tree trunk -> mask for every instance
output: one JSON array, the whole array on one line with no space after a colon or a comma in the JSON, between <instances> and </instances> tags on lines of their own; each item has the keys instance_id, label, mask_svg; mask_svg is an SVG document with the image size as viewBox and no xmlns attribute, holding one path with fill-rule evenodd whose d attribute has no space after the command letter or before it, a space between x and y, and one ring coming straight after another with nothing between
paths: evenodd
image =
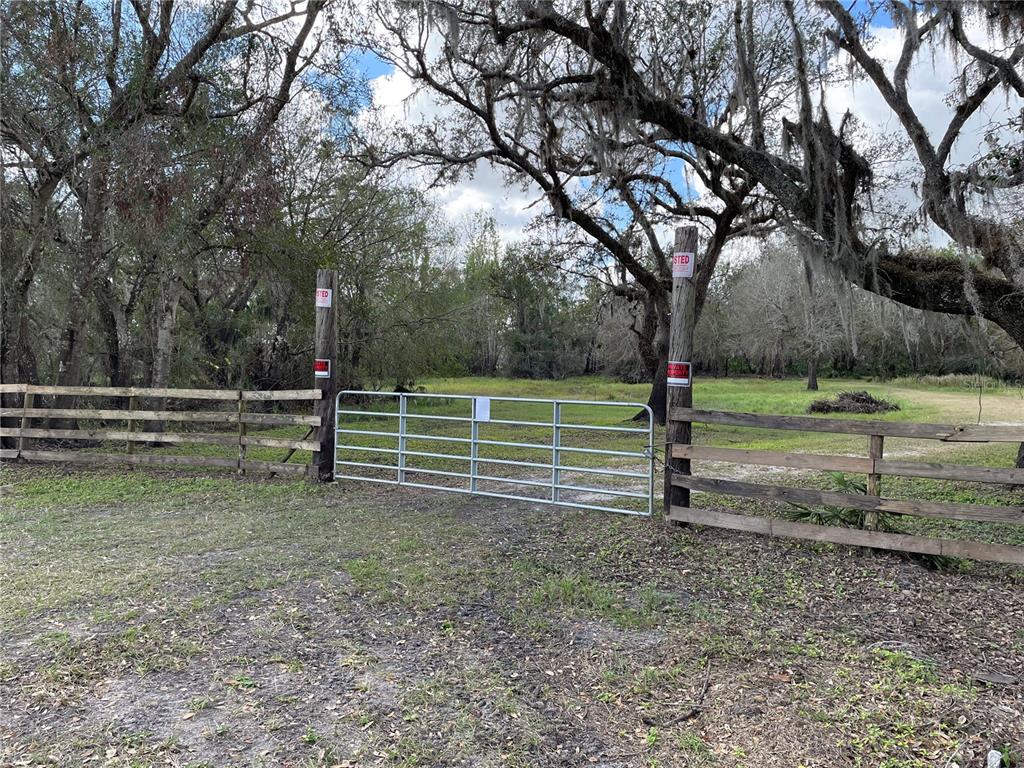
<instances>
[{"instance_id":1,"label":"tree trunk","mask_svg":"<svg viewBox=\"0 0 1024 768\"><path fill-rule=\"evenodd\" d=\"M645 314L650 313L638 334L638 343L641 353L641 357L651 377L652 386L647 405L651 408L655 425L665 425L667 415L667 383L666 379L669 350L669 315L667 311L658 311L658 304L651 300L649 309L645 306ZM646 412L637 413L636 420L646 420Z\"/></svg>"},{"instance_id":2,"label":"tree trunk","mask_svg":"<svg viewBox=\"0 0 1024 768\"><path fill-rule=\"evenodd\" d=\"M107 161L100 153L93 157L86 186L75 190L82 210L80 257L74 265L66 314L66 320L59 345L57 384L63 386L80 386L85 383L84 359L89 325L89 301L104 252L103 234L106 207ZM73 408L77 398L59 395L54 402L54 408ZM77 421L73 419L50 420L59 429L77 429Z\"/></svg>"},{"instance_id":3,"label":"tree trunk","mask_svg":"<svg viewBox=\"0 0 1024 768\"><path fill-rule=\"evenodd\" d=\"M152 387L163 388L169 386L177 312L180 296L180 288L177 280L172 277L167 283L165 294L160 305L156 326L156 339L154 349Z\"/></svg>"},{"instance_id":4,"label":"tree trunk","mask_svg":"<svg viewBox=\"0 0 1024 768\"><path fill-rule=\"evenodd\" d=\"M1024 469L1024 443L1020 443L1018 449L1015 465L1015 467L1019 469Z\"/></svg>"},{"instance_id":5,"label":"tree trunk","mask_svg":"<svg viewBox=\"0 0 1024 768\"><path fill-rule=\"evenodd\" d=\"M176 275L171 275L163 281L162 299L159 303L155 333L156 338L153 353L151 386L157 388L165 388L169 386L178 308L181 296L181 286ZM164 421L146 422L145 432L164 432ZM166 406L166 399L160 399L154 403L156 410L164 410Z\"/></svg>"},{"instance_id":6,"label":"tree trunk","mask_svg":"<svg viewBox=\"0 0 1024 768\"><path fill-rule=\"evenodd\" d=\"M115 298L113 286L103 281L97 281L94 290L99 319L105 341L104 366L110 386L120 387L129 386L128 365L128 343L127 320L123 309Z\"/></svg>"},{"instance_id":7,"label":"tree trunk","mask_svg":"<svg viewBox=\"0 0 1024 768\"><path fill-rule=\"evenodd\" d=\"M30 340L32 336L29 325L28 298L40 260L44 241L49 232L48 221L51 212L50 203L60 178L47 176L33 190L27 230L31 235L19 261L13 262L8 252L0 261L3 287L0 291L0 377L6 383L39 383L36 359ZM8 201L3 175L0 173L0 203L7 211ZM5 216L0 222L0 226L9 228L8 220ZM4 399L5 408L10 400Z\"/></svg>"},{"instance_id":8,"label":"tree trunk","mask_svg":"<svg viewBox=\"0 0 1024 768\"><path fill-rule=\"evenodd\" d=\"M818 358L816 354L810 357L808 364L808 369L807 390L812 391L818 391L818 379L817 375L818 371Z\"/></svg>"},{"instance_id":9,"label":"tree trunk","mask_svg":"<svg viewBox=\"0 0 1024 768\"><path fill-rule=\"evenodd\" d=\"M665 425L667 416L667 367L668 357L666 353L654 376L652 387L647 404L651 409L654 415L654 424L659 425ZM642 413L637 416L638 421L641 417L646 418L646 414Z\"/></svg>"},{"instance_id":10,"label":"tree trunk","mask_svg":"<svg viewBox=\"0 0 1024 768\"><path fill-rule=\"evenodd\" d=\"M643 311L639 318L634 317L632 328L637 346L637 351L652 384L647 404L652 410L655 424L665 425L667 395L665 378L668 358L669 324L668 293L653 298L650 294L644 294L640 303ZM647 420L646 411L641 411L634 416L635 421Z\"/></svg>"}]
</instances>

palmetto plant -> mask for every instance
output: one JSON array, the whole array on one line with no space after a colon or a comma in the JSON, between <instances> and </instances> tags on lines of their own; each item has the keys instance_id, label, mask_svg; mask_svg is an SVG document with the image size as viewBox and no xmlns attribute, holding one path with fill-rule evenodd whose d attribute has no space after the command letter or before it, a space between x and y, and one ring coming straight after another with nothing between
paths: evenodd
<instances>
[{"instance_id":1,"label":"palmetto plant","mask_svg":"<svg viewBox=\"0 0 1024 768\"><path fill-rule=\"evenodd\" d=\"M847 507L827 505L814 507L789 501L782 513L785 518L792 521L818 525L862 529L866 529L866 511ZM851 495L868 493L865 482L851 478L840 472L829 472L834 490ZM941 570L952 567L956 561L952 558L936 555L911 553L909 557L920 562L928 567ZM876 530L887 533L905 533L897 524L897 515L879 511Z\"/></svg>"},{"instance_id":2,"label":"palmetto plant","mask_svg":"<svg viewBox=\"0 0 1024 768\"><path fill-rule=\"evenodd\" d=\"M797 522L803 522L818 525L827 525L850 528L865 529L866 511L854 508L828 505L816 507L790 502L783 513L787 519ZM867 494L867 488L864 482L851 478L840 472L829 472L834 490L849 494ZM878 530L888 532L898 532L893 515L881 511L878 516Z\"/></svg>"}]
</instances>

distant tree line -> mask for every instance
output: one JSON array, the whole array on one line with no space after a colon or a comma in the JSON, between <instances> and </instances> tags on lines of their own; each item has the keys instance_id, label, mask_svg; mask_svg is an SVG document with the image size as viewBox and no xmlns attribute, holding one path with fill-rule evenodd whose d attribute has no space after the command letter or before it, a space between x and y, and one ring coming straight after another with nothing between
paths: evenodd
<instances>
[{"instance_id":1,"label":"distant tree line","mask_svg":"<svg viewBox=\"0 0 1024 768\"><path fill-rule=\"evenodd\" d=\"M807 376L809 389L817 389L817 376L865 376L885 379L908 375L970 374L1018 381L1024 378L1024 353L1002 330L983 320L912 309L850 285L838 275L807 275L808 266L792 243L782 240L765 243L754 255L721 264L710 283L696 335L695 368L703 375ZM646 380L643 364L628 337L634 319L628 307L611 303L605 310L599 341L599 367L627 379Z\"/></svg>"}]
</instances>

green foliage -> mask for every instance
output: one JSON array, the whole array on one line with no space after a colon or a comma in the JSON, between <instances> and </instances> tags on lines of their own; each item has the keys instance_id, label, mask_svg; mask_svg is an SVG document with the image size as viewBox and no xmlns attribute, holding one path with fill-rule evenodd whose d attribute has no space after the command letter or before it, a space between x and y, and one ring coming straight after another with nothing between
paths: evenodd
<instances>
[{"instance_id":1,"label":"green foliage","mask_svg":"<svg viewBox=\"0 0 1024 768\"><path fill-rule=\"evenodd\" d=\"M571 374L582 372L585 367L587 351L592 343L592 324L580 321L587 309L565 274L543 260L538 253L521 246L507 248L498 268L491 272L491 289L505 315L505 328L502 337L506 358L502 366L503 371L514 377L559 379Z\"/></svg>"},{"instance_id":2,"label":"green foliage","mask_svg":"<svg viewBox=\"0 0 1024 768\"><path fill-rule=\"evenodd\" d=\"M867 529L866 521L867 515L866 511L853 508L827 505L816 507L788 501L782 513L786 519L809 524L861 529ZM850 495L867 494L866 483L848 477L840 472L828 472L834 491ZM907 556L937 570L947 570L955 567L957 561L953 558L939 555L909 553ZM899 516L885 511L877 511L877 531L889 533L907 533L898 523Z\"/></svg>"},{"instance_id":3,"label":"green foliage","mask_svg":"<svg viewBox=\"0 0 1024 768\"><path fill-rule=\"evenodd\" d=\"M818 508L789 501L782 514L789 520L817 525L826 525L861 529L865 528L866 511L852 508L826 505ZM866 484L858 479L851 478L840 472L829 472L833 490L852 495L867 493ZM879 523L879 530L888 531L896 530L891 519L895 516L880 511L878 515Z\"/></svg>"}]
</instances>

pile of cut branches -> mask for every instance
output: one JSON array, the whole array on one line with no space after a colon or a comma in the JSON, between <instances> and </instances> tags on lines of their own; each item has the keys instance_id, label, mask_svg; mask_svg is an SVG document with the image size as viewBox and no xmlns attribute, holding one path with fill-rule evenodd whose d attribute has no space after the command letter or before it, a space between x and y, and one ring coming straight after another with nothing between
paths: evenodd
<instances>
[{"instance_id":1,"label":"pile of cut branches","mask_svg":"<svg viewBox=\"0 0 1024 768\"><path fill-rule=\"evenodd\" d=\"M856 392L842 392L832 399L819 399L812 402L807 409L807 413L879 413L899 410L899 406L883 399L874 397L868 391L858 391Z\"/></svg>"}]
</instances>

